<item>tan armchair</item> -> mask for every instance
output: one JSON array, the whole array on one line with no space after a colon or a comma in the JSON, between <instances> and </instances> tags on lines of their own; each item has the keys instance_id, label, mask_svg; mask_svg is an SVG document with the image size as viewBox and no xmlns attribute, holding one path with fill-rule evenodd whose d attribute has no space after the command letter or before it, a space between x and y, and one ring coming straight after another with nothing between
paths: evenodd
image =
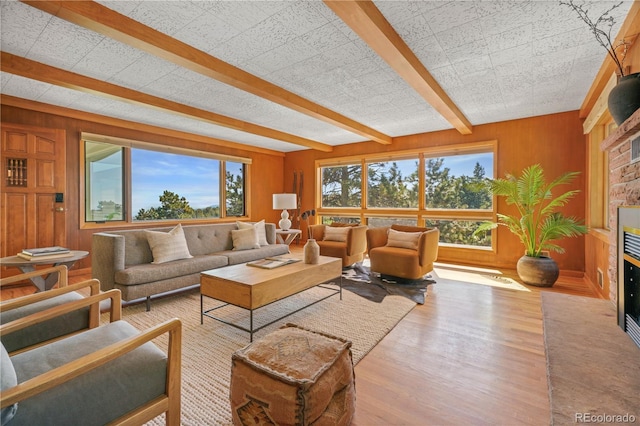
<instances>
[{"instance_id":1,"label":"tan armchair","mask_svg":"<svg viewBox=\"0 0 640 426\"><path fill-rule=\"evenodd\" d=\"M110 322L76 334L9 355L4 346L0 346L0 403L2 420L16 426L41 424L126 425L142 424L164 413L166 425L179 426L181 414L181 321L172 319L141 332L122 319L120 291L114 289L50 308L1 325L0 335L4 336L50 320L55 317L105 301L110 300ZM167 350L161 350L150 341L164 335L168 337ZM42 295L38 293L23 298Z\"/></svg>"},{"instance_id":2,"label":"tan armchair","mask_svg":"<svg viewBox=\"0 0 640 426\"><path fill-rule=\"evenodd\" d=\"M370 259L371 271L385 275L407 279L418 279L433 270L433 263L437 260L439 236L440 234L438 228L426 228L396 225L390 227L370 228L367 231L368 254ZM412 243L405 243L400 239L389 243L389 236L390 230L406 233L421 233L415 242L415 248L408 248ZM394 234L402 237L406 234Z\"/></svg>"},{"instance_id":3,"label":"tan armchair","mask_svg":"<svg viewBox=\"0 0 640 426\"><path fill-rule=\"evenodd\" d=\"M363 260L366 249L366 236L367 226L363 225L349 226L345 226L318 224L309 226L311 238L314 238L320 247L320 254L324 256L337 257L342 259L342 266L346 267ZM332 228L328 232L326 228Z\"/></svg>"}]
</instances>

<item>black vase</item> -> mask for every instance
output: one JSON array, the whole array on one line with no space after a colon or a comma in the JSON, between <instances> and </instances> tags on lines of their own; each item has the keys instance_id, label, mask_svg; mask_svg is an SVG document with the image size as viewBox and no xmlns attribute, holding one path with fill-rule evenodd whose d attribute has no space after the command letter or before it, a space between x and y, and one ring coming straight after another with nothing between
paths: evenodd
<instances>
[{"instance_id":1,"label":"black vase","mask_svg":"<svg viewBox=\"0 0 640 426\"><path fill-rule=\"evenodd\" d=\"M608 107L609 111L617 125L621 124L637 110L640 108L640 73L636 73L621 77L618 83L611 91L608 98Z\"/></svg>"}]
</instances>

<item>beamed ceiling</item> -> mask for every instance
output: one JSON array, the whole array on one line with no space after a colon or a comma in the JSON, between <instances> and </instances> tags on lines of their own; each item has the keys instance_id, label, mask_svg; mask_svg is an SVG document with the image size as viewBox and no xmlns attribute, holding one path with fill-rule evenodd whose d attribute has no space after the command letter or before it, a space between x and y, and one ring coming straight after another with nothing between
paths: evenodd
<instances>
[{"instance_id":1,"label":"beamed ceiling","mask_svg":"<svg viewBox=\"0 0 640 426\"><path fill-rule=\"evenodd\" d=\"M370 140L391 145L394 137L450 129L469 135L476 125L580 109L607 55L575 12L555 1L473 1L317 1L101 1L97 2L13 1L1 0L1 101L6 105L28 105L44 111L61 106L70 117L81 112L111 124L141 123L166 134L190 134L216 144L253 150L286 152L304 149L330 151L337 145ZM628 0L612 12L616 22L611 34L617 34L633 2ZM594 19L615 3L607 1L588 2Z\"/></svg>"}]
</instances>

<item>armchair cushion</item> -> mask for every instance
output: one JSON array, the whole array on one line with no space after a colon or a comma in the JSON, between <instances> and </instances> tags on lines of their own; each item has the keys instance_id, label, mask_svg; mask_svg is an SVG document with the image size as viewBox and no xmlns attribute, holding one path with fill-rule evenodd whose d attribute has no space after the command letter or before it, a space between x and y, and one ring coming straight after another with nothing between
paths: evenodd
<instances>
[{"instance_id":1,"label":"armchair cushion","mask_svg":"<svg viewBox=\"0 0 640 426\"><path fill-rule=\"evenodd\" d=\"M421 232L409 232L397 231L393 229L389 229L388 237L386 246L393 247L405 248L414 250L418 250L418 245L419 239L422 234Z\"/></svg>"},{"instance_id":2,"label":"armchair cushion","mask_svg":"<svg viewBox=\"0 0 640 426\"><path fill-rule=\"evenodd\" d=\"M89 327L89 308L87 307L52 319L49 321L33 325L9 334L2 335L1 340L3 345L9 353L11 352L71 333L85 329ZM3 311L1 318L0 323L4 324L35 313L76 300L80 300L84 297L76 292L71 292L14 309Z\"/></svg>"},{"instance_id":3,"label":"armchair cushion","mask_svg":"<svg viewBox=\"0 0 640 426\"><path fill-rule=\"evenodd\" d=\"M167 360L166 354L151 343L146 344L94 370L73 379L52 389L21 401L19 409L11 422L11 426L41 424L43 418L51 424L77 424L78 419L83 419L83 425L102 425L165 393ZM116 321L11 357L19 383L23 382L109 345L138 334L138 330L124 321Z\"/></svg>"},{"instance_id":4,"label":"armchair cushion","mask_svg":"<svg viewBox=\"0 0 640 426\"><path fill-rule=\"evenodd\" d=\"M6 389L16 386L18 384L15 370L5 347L2 345L0 353L0 393ZM0 425L4 426L13 418L19 405L15 403L0 410Z\"/></svg>"}]
</instances>

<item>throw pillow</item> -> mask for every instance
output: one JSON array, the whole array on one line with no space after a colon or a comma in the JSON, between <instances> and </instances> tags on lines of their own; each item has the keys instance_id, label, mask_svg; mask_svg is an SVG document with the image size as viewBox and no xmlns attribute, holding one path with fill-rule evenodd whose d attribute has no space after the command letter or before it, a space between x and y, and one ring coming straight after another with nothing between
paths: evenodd
<instances>
[{"instance_id":1,"label":"throw pillow","mask_svg":"<svg viewBox=\"0 0 640 426\"><path fill-rule=\"evenodd\" d=\"M386 245L390 247L396 247L417 250L418 246L419 239L422 233L420 232L405 232L389 229L388 237Z\"/></svg>"},{"instance_id":2,"label":"throw pillow","mask_svg":"<svg viewBox=\"0 0 640 426\"><path fill-rule=\"evenodd\" d=\"M144 230L153 255L153 264L158 264L180 259L190 258L194 257L190 253L187 244L183 229L179 223L170 232L163 232Z\"/></svg>"},{"instance_id":3,"label":"throw pillow","mask_svg":"<svg viewBox=\"0 0 640 426\"><path fill-rule=\"evenodd\" d=\"M233 243L233 250L237 251L242 250L256 249L260 247L256 230L253 226L249 228L231 231Z\"/></svg>"},{"instance_id":4,"label":"throw pillow","mask_svg":"<svg viewBox=\"0 0 640 426\"><path fill-rule=\"evenodd\" d=\"M258 241L259 246L265 246L269 244L266 238L265 219L253 224L244 222L237 221L236 224L238 229L242 229L255 228L257 233Z\"/></svg>"},{"instance_id":5,"label":"throw pillow","mask_svg":"<svg viewBox=\"0 0 640 426\"><path fill-rule=\"evenodd\" d=\"M346 242L348 233L350 229L349 227L333 227L329 226L325 227L325 231L323 241L329 241Z\"/></svg>"},{"instance_id":6,"label":"throw pillow","mask_svg":"<svg viewBox=\"0 0 640 426\"><path fill-rule=\"evenodd\" d=\"M17 377L13 364L3 344L0 351L0 370L1 374L0 387L0 391L10 389L18 384ZM18 407L18 402L4 408L0 412L0 424L5 425L14 417Z\"/></svg>"}]
</instances>

